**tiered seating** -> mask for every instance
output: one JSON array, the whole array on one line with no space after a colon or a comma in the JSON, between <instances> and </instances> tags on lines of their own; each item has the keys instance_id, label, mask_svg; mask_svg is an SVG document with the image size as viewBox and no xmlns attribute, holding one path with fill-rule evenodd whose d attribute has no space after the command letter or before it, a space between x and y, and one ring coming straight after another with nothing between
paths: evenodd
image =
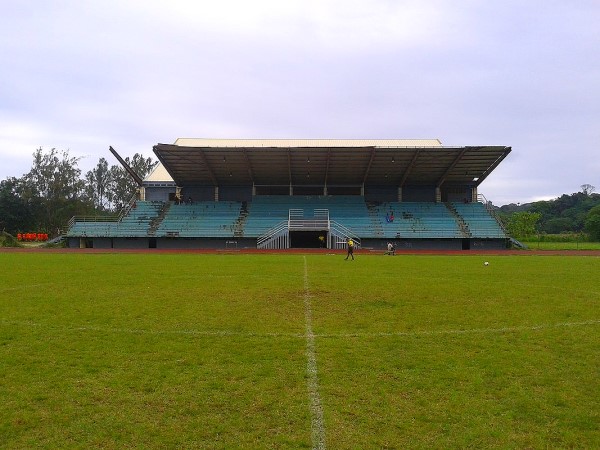
<instances>
[{"instance_id":1,"label":"tiered seating","mask_svg":"<svg viewBox=\"0 0 600 450\"><path fill-rule=\"evenodd\" d=\"M148 231L150 224L158 215L163 205L163 202L147 201L137 201L135 205L130 210L121 220L118 227L134 235L145 235Z\"/></svg>"},{"instance_id":2,"label":"tiered seating","mask_svg":"<svg viewBox=\"0 0 600 450\"><path fill-rule=\"evenodd\" d=\"M385 238L460 238L465 237L461 231L457 221L445 205L441 203L425 202L389 202L380 204L377 208L378 215L381 219ZM385 215L392 212L394 215L394 221L388 223Z\"/></svg>"},{"instance_id":3,"label":"tiered seating","mask_svg":"<svg viewBox=\"0 0 600 450\"><path fill-rule=\"evenodd\" d=\"M297 206L290 206L291 197L287 196L257 196L248 205L248 216L245 223L243 233L245 237L257 237L263 234L281 222L288 219L289 208L296 208Z\"/></svg>"},{"instance_id":4,"label":"tiered seating","mask_svg":"<svg viewBox=\"0 0 600 450\"><path fill-rule=\"evenodd\" d=\"M226 201L218 202L209 201L183 205L170 205L161 221L160 217L164 202L152 202L138 201L120 221L108 219L102 220L83 218L76 220L66 235L70 237L140 237L149 236L151 222L158 226L152 237L229 237L240 236L235 231L242 231L241 235L251 238L261 236L281 222L288 220L290 209L302 209L304 219L314 218L314 209L328 209L330 220L350 229L357 237L390 239L405 238L506 238L506 234L481 203L453 203L448 206L442 203L424 202L386 202L373 207L370 214L363 197L359 196L256 196L248 205L248 215L245 222L240 222L241 202ZM470 234L462 230L457 215L464 220ZM385 222L386 214L394 211L394 222ZM243 230L237 230L238 224L244 224Z\"/></svg>"},{"instance_id":5,"label":"tiered seating","mask_svg":"<svg viewBox=\"0 0 600 450\"><path fill-rule=\"evenodd\" d=\"M315 209L327 209L329 213L329 218L352 230L360 236L373 235L373 225L363 198L359 196L256 196L248 206L249 214L244 229L244 237L257 237L263 234L281 222L288 220L290 209L302 209L304 213L304 218L309 219L313 217Z\"/></svg>"},{"instance_id":6,"label":"tiered seating","mask_svg":"<svg viewBox=\"0 0 600 450\"><path fill-rule=\"evenodd\" d=\"M240 215L241 202L228 201L217 202L209 201L204 201L191 204L173 205L169 208L156 231L156 237L176 236L183 237L234 237L235 225Z\"/></svg>"},{"instance_id":7,"label":"tiered seating","mask_svg":"<svg viewBox=\"0 0 600 450\"><path fill-rule=\"evenodd\" d=\"M456 202L451 204L467 225L472 236L476 238L506 238L506 235L494 217L493 218L482 203L462 203Z\"/></svg>"},{"instance_id":8,"label":"tiered seating","mask_svg":"<svg viewBox=\"0 0 600 450\"><path fill-rule=\"evenodd\" d=\"M87 218L77 220L67 233L67 237L84 237L88 236L99 237L142 237L147 236L151 221L158 216L160 210L163 204L162 202L155 202L137 201L124 217L119 221L104 220L100 221Z\"/></svg>"},{"instance_id":9,"label":"tiered seating","mask_svg":"<svg viewBox=\"0 0 600 450\"><path fill-rule=\"evenodd\" d=\"M340 196L338 197L327 197L328 205L327 207L330 212L330 219L335 221L352 230L357 236L366 237L372 237L375 233L374 225L369 215L368 209L363 197L355 196Z\"/></svg>"}]
</instances>

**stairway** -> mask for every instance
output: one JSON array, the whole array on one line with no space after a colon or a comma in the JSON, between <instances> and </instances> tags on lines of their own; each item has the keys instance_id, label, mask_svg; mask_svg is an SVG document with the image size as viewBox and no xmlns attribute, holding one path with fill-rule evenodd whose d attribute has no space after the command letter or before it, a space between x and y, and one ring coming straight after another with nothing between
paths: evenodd
<instances>
[{"instance_id":1,"label":"stairway","mask_svg":"<svg viewBox=\"0 0 600 450\"><path fill-rule=\"evenodd\" d=\"M379 211L376 204L373 202L366 202L367 209L372 223L373 232L374 236L379 237L383 237L384 233L383 229L379 215Z\"/></svg>"},{"instance_id":2,"label":"stairway","mask_svg":"<svg viewBox=\"0 0 600 450\"><path fill-rule=\"evenodd\" d=\"M249 213L247 207L247 201L243 201L240 209L240 213L234 224L234 237L240 238L243 237L245 224Z\"/></svg>"},{"instance_id":3,"label":"stairway","mask_svg":"<svg viewBox=\"0 0 600 450\"><path fill-rule=\"evenodd\" d=\"M172 204L171 202L164 202L163 205L159 211L159 214L150 221L148 232L148 236L155 236L158 228L165 217Z\"/></svg>"},{"instance_id":4,"label":"stairway","mask_svg":"<svg viewBox=\"0 0 600 450\"><path fill-rule=\"evenodd\" d=\"M444 203L447 208L455 219L464 238L469 238L473 236L470 230L468 225L460 215L451 203Z\"/></svg>"}]
</instances>

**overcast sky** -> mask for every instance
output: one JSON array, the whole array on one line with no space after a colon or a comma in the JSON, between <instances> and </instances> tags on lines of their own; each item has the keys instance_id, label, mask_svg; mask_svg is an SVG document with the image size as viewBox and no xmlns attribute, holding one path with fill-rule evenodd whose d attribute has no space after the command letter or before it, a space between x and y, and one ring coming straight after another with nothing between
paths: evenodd
<instances>
[{"instance_id":1,"label":"overcast sky","mask_svg":"<svg viewBox=\"0 0 600 450\"><path fill-rule=\"evenodd\" d=\"M0 0L0 180L25 174L30 169L36 148L68 150L71 156L81 157L80 167L84 172L96 165L100 156L117 165L108 148L110 144L125 157L138 153L154 157L152 145L173 142L179 137L234 138L439 138L444 145L511 145L513 151L479 189L497 205L537 200L579 191L582 184L592 184L600 193L600 0L507 0L211 0L207 1L101 0Z\"/></svg>"}]
</instances>

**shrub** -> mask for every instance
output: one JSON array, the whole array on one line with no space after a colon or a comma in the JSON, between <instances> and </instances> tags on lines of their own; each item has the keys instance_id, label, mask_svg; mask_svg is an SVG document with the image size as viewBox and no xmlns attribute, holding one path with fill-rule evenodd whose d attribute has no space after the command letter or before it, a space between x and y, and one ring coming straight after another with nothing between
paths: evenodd
<instances>
[{"instance_id":1,"label":"shrub","mask_svg":"<svg viewBox=\"0 0 600 450\"><path fill-rule=\"evenodd\" d=\"M4 232L0 232L0 247L22 247L22 245L15 238L15 237L8 233L3 231Z\"/></svg>"}]
</instances>

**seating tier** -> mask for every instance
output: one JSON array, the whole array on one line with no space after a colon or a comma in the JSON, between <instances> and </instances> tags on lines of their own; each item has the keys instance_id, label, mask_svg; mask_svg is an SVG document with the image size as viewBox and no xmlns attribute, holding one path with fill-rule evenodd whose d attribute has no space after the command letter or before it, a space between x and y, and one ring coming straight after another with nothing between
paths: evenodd
<instances>
[{"instance_id":1,"label":"seating tier","mask_svg":"<svg viewBox=\"0 0 600 450\"><path fill-rule=\"evenodd\" d=\"M472 236L476 238L506 238L507 236L497 221L486 209L482 203L462 203L456 202L451 204L468 226Z\"/></svg>"}]
</instances>

